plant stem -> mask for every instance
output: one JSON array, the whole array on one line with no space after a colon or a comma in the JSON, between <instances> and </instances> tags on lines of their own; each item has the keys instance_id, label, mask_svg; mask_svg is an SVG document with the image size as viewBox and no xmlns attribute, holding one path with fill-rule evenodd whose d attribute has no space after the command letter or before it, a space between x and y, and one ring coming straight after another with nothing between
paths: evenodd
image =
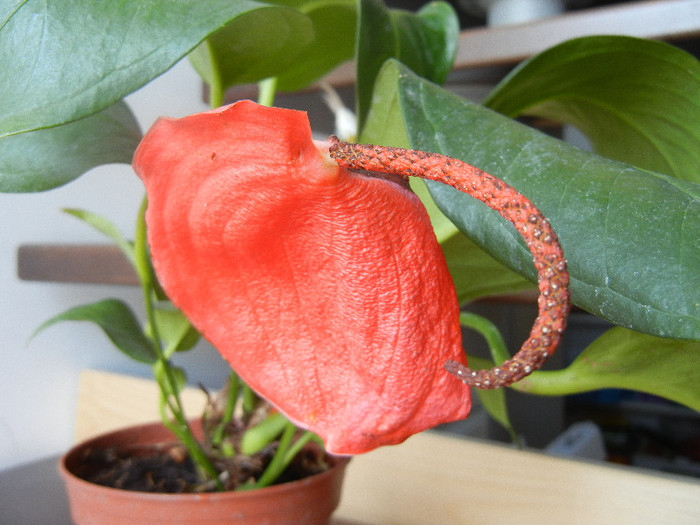
<instances>
[{"instance_id":1,"label":"plant stem","mask_svg":"<svg viewBox=\"0 0 700 525\"><path fill-rule=\"evenodd\" d=\"M284 471L292 460L306 444L310 440L315 436L312 432L307 431L294 442L292 440L297 430L294 424L288 421L283 433L279 441L278 447L270 463L257 482L243 485L238 490L246 490L262 488L271 485Z\"/></svg>"},{"instance_id":2,"label":"plant stem","mask_svg":"<svg viewBox=\"0 0 700 525\"><path fill-rule=\"evenodd\" d=\"M220 107L224 103L225 91L221 74L216 61L212 60L211 63L211 71L212 77L209 85L210 89L210 107L213 109ZM211 43L209 39L207 41L208 50L211 55L212 52Z\"/></svg>"},{"instance_id":3,"label":"plant stem","mask_svg":"<svg viewBox=\"0 0 700 525\"><path fill-rule=\"evenodd\" d=\"M241 382L236 372L232 369L229 378L228 385L227 400L224 412L221 420L212 434L211 439L213 445L217 446L222 442L227 425L231 422L239 395Z\"/></svg>"},{"instance_id":4,"label":"plant stem","mask_svg":"<svg viewBox=\"0 0 700 525\"><path fill-rule=\"evenodd\" d=\"M150 338L153 344L153 348L163 372L162 376L163 384L161 380L157 381L163 398L167 403L176 423L170 422L163 411L162 415L164 424L174 432L185 447L200 473L207 479L215 480L218 489L223 491L223 486L218 479L217 471L194 436L184 413L179 395L179 387L173 373L169 360L164 354L161 347L158 325L156 320L153 299L154 284L147 247L145 212L148 199L144 198L138 215L135 239L135 264L141 285L147 318L150 328Z\"/></svg>"},{"instance_id":5,"label":"plant stem","mask_svg":"<svg viewBox=\"0 0 700 525\"><path fill-rule=\"evenodd\" d=\"M486 341L490 351L493 361L497 364L502 363L511 357L508 352L506 345L502 336L496 325L486 318L477 314L462 312L459 318L461 324L477 331Z\"/></svg>"},{"instance_id":6,"label":"plant stem","mask_svg":"<svg viewBox=\"0 0 700 525\"><path fill-rule=\"evenodd\" d=\"M266 106L273 106L275 97L277 82L277 77L270 77L258 82L258 104Z\"/></svg>"}]
</instances>

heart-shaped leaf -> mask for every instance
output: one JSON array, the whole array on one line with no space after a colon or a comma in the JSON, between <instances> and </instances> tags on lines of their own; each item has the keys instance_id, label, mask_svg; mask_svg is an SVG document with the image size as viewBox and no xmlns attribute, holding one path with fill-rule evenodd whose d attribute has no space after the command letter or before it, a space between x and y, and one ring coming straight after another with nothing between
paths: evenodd
<instances>
[{"instance_id":1,"label":"heart-shaped leaf","mask_svg":"<svg viewBox=\"0 0 700 525\"><path fill-rule=\"evenodd\" d=\"M32 192L48 190L66 184L96 166L109 163L130 163L141 136L137 122L126 104L121 101L100 112L65 125L0 138L0 192Z\"/></svg>"},{"instance_id":2,"label":"heart-shaped leaf","mask_svg":"<svg viewBox=\"0 0 700 525\"><path fill-rule=\"evenodd\" d=\"M683 404L700 412L700 369L697 365L700 354L700 344L696 342L682 341L652 336L617 327L608 331L588 346L572 364L560 371L539 371L513 386L518 390L541 395L565 395L605 388L620 388L640 391L660 396Z\"/></svg>"},{"instance_id":3,"label":"heart-shaped leaf","mask_svg":"<svg viewBox=\"0 0 700 525\"><path fill-rule=\"evenodd\" d=\"M173 2L169 0L128 0L117 2L96 2L92 0L76 0L68 2L47 2L39 0L27 0L16 5L14 9L3 10L0 22L0 68L7 73L0 76L0 137L12 134L54 126L79 119L106 108L170 68L205 38L233 20L261 9L277 11L281 8L246 0L200 0L193 2Z\"/></svg>"},{"instance_id":4,"label":"heart-shaped leaf","mask_svg":"<svg viewBox=\"0 0 700 525\"><path fill-rule=\"evenodd\" d=\"M57 323L65 321L88 321L98 325L117 348L130 358L143 363L154 364L158 359L151 342L147 339L143 333L138 320L128 305L122 301L115 299L107 299L94 303L75 307L53 317L42 324L36 331L34 335Z\"/></svg>"},{"instance_id":5,"label":"heart-shaped leaf","mask_svg":"<svg viewBox=\"0 0 700 525\"><path fill-rule=\"evenodd\" d=\"M387 65L382 73L393 80L393 93L382 95L397 100L413 148L442 153L468 162L507 181L532 200L550 221L562 244L568 262L574 303L617 324L656 335L689 339L700 339L700 244L700 188L695 184L639 169L577 149L487 109L468 102L416 76L406 68L395 62ZM531 257L515 230L496 214L474 199L440 184L429 183L431 194L446 215L477 244L507 266L530 279L534 279ZM392 83L380 82L383 89Z\"/></svg>"},{"instance_id":6,"label":"heart-shaped leaf","mask_svg":"<svg viewBox=\"0 0 700 525\"><path fill-rule=\"evenodd\" d=\"M597 36L571 40L550 49L523 63L502 81L483 103L487 106L511 117L523 114L540 116L572 124L588 135L597 153L647 169L700 183L700 62L688 53L665 43L620 36Z\"/></svg>"},{"instance_id":7,"label":"heart-shaped leaf","mask_svg":"<svg viewBox=\"0 0 700 525\"><path fill-rule=\"evenodd\" d=\"M456 54L459 23L453 8L445 2L431 2L416 13L395 9L387 9L381 0L361 0L360 5L360 22L358 34L356 58L357 62L356 108L359 126L361 130L370 107L375 80L380 69L387 59L396 58L420 75L437 83L443 83L451 69Z\"/></svg>"},{"instance_id":8,"label":"heart-shaped leaf","mask_svg":"<svg viewBox=\"0 0 700 525\"><path fill-rule=\"evenodd\" d=\"M401 184L344 170L325 158L312 140L307 116L302 112L261 106L246 100L226 107L177 120L161 118L147 134L135 155L134 166L146 185L149 203L146 217L154 268L169 297L222 353L241 377L289 418L323 437L329 451L346 454L361 453L382 445L401 442L410 435L440 423L465 418L470 406L469 389L442 368L450 358L465 364L454 286L420 200Z\"/></svg>"}]
</instances>

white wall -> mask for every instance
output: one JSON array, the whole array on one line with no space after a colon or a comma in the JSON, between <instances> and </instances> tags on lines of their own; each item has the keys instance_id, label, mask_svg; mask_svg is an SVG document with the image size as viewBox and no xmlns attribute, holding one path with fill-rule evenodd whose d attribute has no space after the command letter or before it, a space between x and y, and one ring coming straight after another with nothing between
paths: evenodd
<instances>
[{"instance_id":1,"label":"white wall","mask_svg":"<svg viewBox=\"0 0 700 525\"><path fill-rule=\"evenodd\" d=\"M47 330L28 343L29 336L42 321L70 307L110 297L125 299L140 313L140 291L135 287L27 282L17 279L16 252L19 245L26 243L97 243L109 241L77 220L60 212L63 207L83 208L105 215L113 221L130 237L143 193L142 185L128 165L111 165L97 168L64 187L40 194L0 194L0 366L0 470L15 465L64 451L72 442L72 436L77 385L80 369L90 368L148 376L151 367L128 360L111 345L99 329L87 323L63 323ZM201 83L189 64L184 61L127 99L144 130L160 115L177 117L207 109L201 97ZM183 357L192 382L218 388L226 378L228 368L210 346L203 344Z\"/></svg>"}]
</instances>

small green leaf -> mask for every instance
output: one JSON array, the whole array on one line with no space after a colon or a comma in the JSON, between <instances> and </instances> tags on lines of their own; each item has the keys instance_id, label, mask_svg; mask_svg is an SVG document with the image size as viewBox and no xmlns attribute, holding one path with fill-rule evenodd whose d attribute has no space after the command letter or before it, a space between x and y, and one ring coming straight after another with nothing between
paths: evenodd
<instances>
[{"instance_id":1,"label":"small green leaf","mask_svg":"<svg viewBox=\"0 0 700 525\"><path fill-rule=\"evenodd\" d=\"M165 356L169 357L175 352L191 350L198 341L200 337L199 333L191 324L181 311L168 302L158 304L154 312L159 334L165 346L164 351Z\"/></svg>"},{"instance_id":2,"label":"small green leaf","mask_svg":"<svg viewBox=\"0 0 700 525\"><path fill-rule=\"evenodd\" d=\"M641 391L669 399L700 412L700 368L697 363L700 356L700 343L655 337L617 327L606 332L585 349L571 365L561 371L539 371L515 384L514 388L528 393L544 395L564 395L606 388L620 388Z\"/></svg>"},{"instance_id":3,"label":"small green leaf","mask_svg":"<svg viewBox=\"0 0 700 525\"><path fill-rule=\"evenodd\" d=\"M189 55L189 59L202 78L215 89L223 90L236 84L256 82L277 75L294 64L314 40L314 28L310 19L301 12L289 8L268 6L268 8L251 11L230 22L222 29L212 35Z\"/></svg>"},{"instance_id":4,"label":"small green leaf","mask_svg":"<svg viewBox=\"0 0 700 525\"><path fill-rule=\"evenodd\" d=\"M157 356L150 341L143 333L136 317L127 304L119 300L113 299L107 299L98 302L72 308L46 321L37 329L32 337L49 327L64 321L88 321L97 324L117 348L130 358L143 363L152 364L156 362Z\"/></svg>"},{"instance_id":5,"label":"small green leaf","mask_svg":"<svg viewBox=\"0 0 700 525\"><path fill-rule=\"evenodd\" d=\"M385 98L396 97L412 148L441 153L461 159L505 180L533 201L550 221L563 246L571 277L572 298L575 304L616 324L655 335L684 339L700 339L700 242L700 185L642 170L577 149L487 109L468 102L418 77L395 61L382 70L395 81L391 95L384 93ZM497 214L475 199L441 184L428 183L431 194L444 213L479 246L507 267L534 281L532 257L514 228ZM377 84L385 90L390 82L381 82Z\"/></svg>"},{"instance_id":6,"label":"small green leaf","mask_svg":"<svg viewBox=\"0 0 700 525\"><path fill-rule=\"evenodd\" d=\"M111 163L123 163L130 164L135 150L141 139L139 127L127 105L120 101L110 107L86 118L64 125L0 138L0 192L34 192L47 190L66 184L96 166Z\"/></svg>"},{"instance_id":7,"label":"small green leaf","mask_svg":"<svg viewBox=\"0 0 700 525\"><path fill-rule=\"evenodd\" d=\"M97 214L83 210L77 209L64 209L63 211L85 222L114 241L133 266L135 267L135 263L134 246L132 242L126 239L115 225L106 218Z\"/></svg>"},{"instance_id":8,"label":"small green leaf","mask_svg":"<svg viewBox=\"0 0 700 525\"><path fill-rule=\"evenodd\" d=\"M374 83L381 68L385 61L395 57L419 75L438 83L443 83L451 68L456 54L459 23L453 8L445 2L431 2L415 13L397 9L387 9L381 0L360 0L359 21L356 57L357 62L356 107L360 131L363 126L371 104Z\"/></svg>"},{"instance_id":9,"label":"small green leaf","mask_svg":"<svg viewBox=\"0 0 700 525\"><path fill-rule=\"evenodd\" d=\"M75 0L68 2L47 2L43 0L26 0L0 12L5 17L0 20L0 67L4 73L0 78L0 137L17 133L50 127L80 119L106 108L167 70L209 35L220 29L229 22L254 10L279 8L253 1L207 0L176 2L169 0L125 0L118 2L97 2L93 0ZM255 28L262 34L268 29Z\"/></svg>"},{"instance_id":10,"label":"small green leaf","mask_svg":"<svg viewBox=\"0 0 700 525\"><path fill-rule=\"evenodd\" d=\"M511 117L523 114L534 115L572 124L586 134L599 154L651 170L700 183L700 62L690 54L662 42L618 36L596 36L575 39L551 48L523 63L502 81L485 101L485 105Z\"/></svg>"},{"instance_id":11,"label":"small green leaf","mask_svg":"<svg viewBox=\"0 0 700 525\"><path fill-rule=\"evenodd\" d=\"M288 424L288 420L280 413L273 413L260 423L248 429L244 434L241 441L241 452L246 455L251 455L261 451L280 436Z\"/></svg>"}]
</instances>

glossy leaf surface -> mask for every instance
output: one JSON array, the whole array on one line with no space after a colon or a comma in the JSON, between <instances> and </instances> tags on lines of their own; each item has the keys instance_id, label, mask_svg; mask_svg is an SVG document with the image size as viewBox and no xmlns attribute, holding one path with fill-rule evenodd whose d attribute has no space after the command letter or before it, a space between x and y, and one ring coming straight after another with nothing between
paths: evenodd
<instances>
[{"instance_id":1,"label":"glossy leaf surface","mask_svg":"<svg viewBox=\"0 0 700 525\"><path fill-rule=\"evenodd\" d=\"M173 2L169 0L127 0L120 2L96 2L92 0L78 0L67 2L48 2L37 0L28 0L1 12L4 17L0 22L0 68L13 74L0 76L0 137L16 133L54 126L79 119L104 109L167 70L205 38L230 21L259 9L280 9L253 1L201 0L194 2Z\"/></svg>"},{"instance_id":2,"label":"glossy leaf surface","mask_svg":"<svg viewBox=\"0 0 700 525\"><path fill-rule=\"evenodd\" d=\"M507 181L533 201L550 221L562 242L572 279L573 302L583 308L620 325L660 336L694 339L700 338L700 243L700 186L646 171L579 150L482 107L469 103L416 76L400 65L391 62L382 72L392 80L379 86L385 90L393 84L393 93L379 93L378 97L395 98L412 147L459 158ZM483 204L443 185L429 183L431 193L445 214L476 243L504 264L522 275L532 278L534 270L529 253L514 230Z\"/></svg>"},{"instance_id":3,"label":"glossy leaf surface","mask_svg":"<svg viewBox=\"0 0 700 525\"><path fill-rule=\"evenodd\" d=\"M700 183L700 62L688 53L665 43L619 36L576 38L552 48L523 63L499 84L483 104L509 116L534 115L572 124L585 133L598 153L644 168Z\"/></svg>"}]
</instances>

